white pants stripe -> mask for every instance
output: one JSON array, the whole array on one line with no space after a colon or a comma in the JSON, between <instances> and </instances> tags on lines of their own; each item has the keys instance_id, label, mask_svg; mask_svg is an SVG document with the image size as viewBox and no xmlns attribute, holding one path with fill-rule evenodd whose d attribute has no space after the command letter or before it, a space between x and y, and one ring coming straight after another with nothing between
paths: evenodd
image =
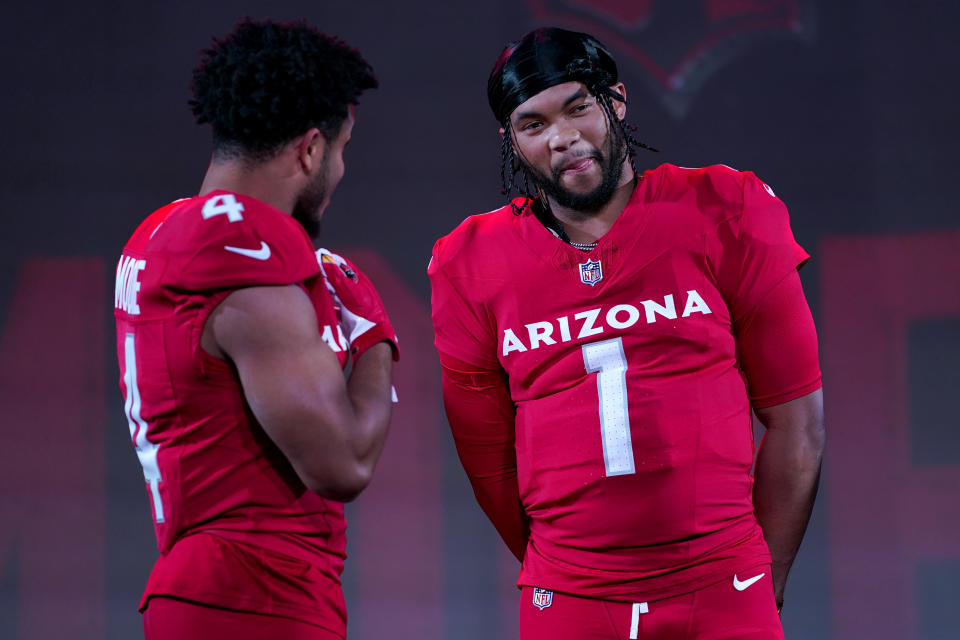
<instances>
[{"instance_id":1,"label":"white pants stripe","mask_svg":"<svg viewBox=\"0 0 960 640\"><path fill-rule=\"evenodd\" d=\"M639 616L641 613L645 614L649 612L648 603L643 602L641 603L633 603L632 608L630 634L629 636L630 640L636 640L638 636Z\"/></svg>"}]
</instances>

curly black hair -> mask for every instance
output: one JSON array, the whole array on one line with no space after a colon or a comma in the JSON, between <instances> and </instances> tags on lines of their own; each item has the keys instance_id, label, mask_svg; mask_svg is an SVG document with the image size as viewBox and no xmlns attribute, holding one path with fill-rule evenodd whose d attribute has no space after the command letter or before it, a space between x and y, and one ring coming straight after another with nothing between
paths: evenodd
<instances>
[{"instance_id":1,"label":"curly black hair","mask_svg":"<svg viewBox=\"0 0 960 640\"><path fill-rule=\"evenodd\" d=\"M214 38L211 47L203 51L201 61L192 74L190 107L198 124L211 123L213 130L214 153L227 156L243 156L258 160L271 157L286 143L316 126L328 141L336 138L352 104L356 104L362 91L379 86L371 67L358 52L339 39L324 34L302 21L283 23L242 18L224 39Z\"/></svg>"}]
</instances>

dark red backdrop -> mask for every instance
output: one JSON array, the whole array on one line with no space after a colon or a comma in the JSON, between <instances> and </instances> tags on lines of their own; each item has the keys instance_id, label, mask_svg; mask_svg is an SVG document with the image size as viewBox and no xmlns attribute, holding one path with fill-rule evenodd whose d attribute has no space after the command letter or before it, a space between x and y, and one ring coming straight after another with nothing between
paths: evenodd
<instances>
[{"instance_id":1,"label":"dark red backdrop","mask_svg":"<svg viewBox=\"0 0 960 640\"><path fill-rule=\"evenodd\" d=\"M354 257L379 285L405 345L397 383L401 401L386 452L372 487L350 509L351 542L345 579L353 638L510 638L515 628L515 566L476 507L454 453L442 414L424 271L432 242L467 215L498 207L497 133L484 99L485 75L504 42L547 22L594 29L614 45L640 138L665 150L640 159L645 166L665 161L688 166L720 162L756 171L788 202L797 238L815 257L801 274L820 328L829 439L822 495L788 590L784 620L789 638L920 640L960 637L956 576L960 571L960 438L954 406L960 358L960 221L952 193L960 60L953 42L960 11L953 3L833 3L793 0L604 1L542 0L466 3L365 1L350 3L260 2L142 5L50 1L4 7L0 43L5 61L0 197L5 224L0 246L0 406L4 408L0 452L0 638L136 638L138 596L155 553L140 467L131 448L116 381L109 296L118 249L140 218L158 205L196 190L207 160L207 133L193 126L185 105L189 70L211 34L225 32L239 14L308 19L359 47L375 66L383 86L361 103L345 179L329 211L323 243Z\"/></svg>"}]
</instances>

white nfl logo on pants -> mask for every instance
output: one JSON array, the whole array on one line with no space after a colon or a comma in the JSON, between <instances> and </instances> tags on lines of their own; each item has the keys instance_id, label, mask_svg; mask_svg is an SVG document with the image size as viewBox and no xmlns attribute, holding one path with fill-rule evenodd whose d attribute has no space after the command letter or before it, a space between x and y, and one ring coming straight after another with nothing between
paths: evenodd
<instances>
[{"instance_id":1,"label":"white nfl logo on pants","mask_svg":"<svg viewBox=\"0 0 960 640\"><path fill-rule=\"evenodd\" d=\"M548 590L537 587L533 588L533 596L532 600L533 604L541 610L541 611L550 606L551 606L553 597L553 591Z\"/></svg>"}]
</instances>

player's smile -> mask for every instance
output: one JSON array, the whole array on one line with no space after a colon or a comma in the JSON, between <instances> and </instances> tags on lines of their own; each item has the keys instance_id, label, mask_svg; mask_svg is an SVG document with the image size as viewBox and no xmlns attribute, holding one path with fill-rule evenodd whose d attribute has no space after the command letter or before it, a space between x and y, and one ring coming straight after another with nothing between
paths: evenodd
<instances>
[{"instance_id":1,"label":"player's smile","mask_svg":"<svg viewBox=\"0 0 960 640\"><path fill-rule=\"evenodd\" d=\"M569 163L560 170L564 174L578 174L586 172L589 168L593 166L594 162L593 158L589 157L575 162Z\"/></svg>"},{"instance_id":2,"label":"player's smile","mask_svg":"<svg viewBox=\"0 0 960 640\"><path fill-rule=\"evenodd\" d=\"M603 178L603 169L606 163L604 158L599 151L593 151L564 159L551 170L553 182L557 185L575 192L585 193L595 189Z\"/></svg>"}]
</instances>

